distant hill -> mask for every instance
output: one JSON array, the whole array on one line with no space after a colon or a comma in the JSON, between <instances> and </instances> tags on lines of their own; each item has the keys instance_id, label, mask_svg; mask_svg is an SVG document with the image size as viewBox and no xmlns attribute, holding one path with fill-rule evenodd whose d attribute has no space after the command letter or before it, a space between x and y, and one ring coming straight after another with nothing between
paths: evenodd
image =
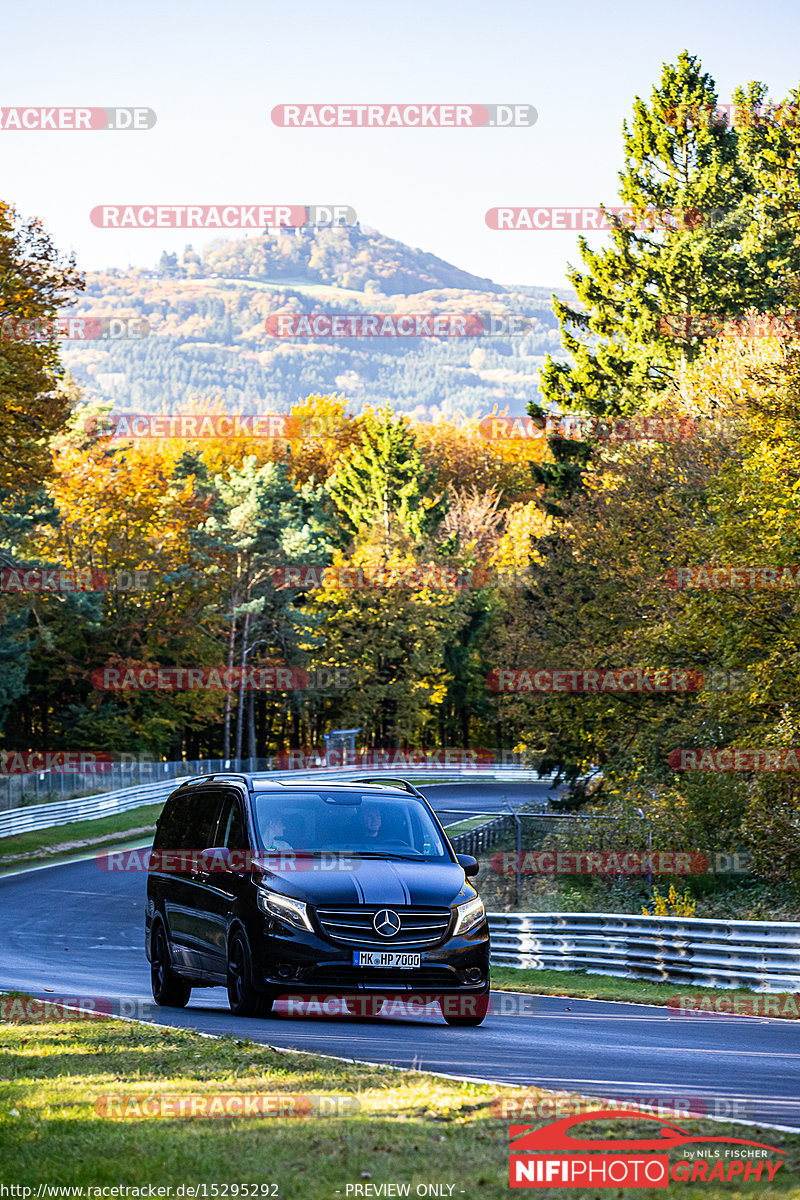
<instances>
[{"instance_id":1,"label":"distant hill","mask_svg":"<svg viewBox=\"0 0 800 1200\"><path fill-rule=\"evenodd\" d=\"M64 343L63 359L88 397L110 399L116 408L141 411L186 409L194 396L223 396L229 408L282 410L312 392L345 392L355 411L367 404L386 404L424 419L438 415L478 415L497 407L521 414L537 392L537 375L546 353L562 355L551 301L552 288L506 288L371 230L355 227L291 231L212 243L201 255L188 245L181 256L163 253L157 268L92 272L73 314L144 319L151 330L145 338ZM526 318L524 334L454 338L278 338L267 335L265 320L273 313L495 313L496 323L510 312Z\"/></svg>"}]
</instances>

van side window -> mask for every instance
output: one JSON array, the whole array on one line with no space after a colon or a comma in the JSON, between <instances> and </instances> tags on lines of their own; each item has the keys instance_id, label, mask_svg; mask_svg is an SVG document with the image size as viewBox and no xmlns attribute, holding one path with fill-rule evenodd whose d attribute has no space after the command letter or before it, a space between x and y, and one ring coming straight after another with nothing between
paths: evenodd
<instances>
[{"instance_id":1,"label":"van side window","mask_svg":"<svg viewBox=\"0 0 800 1200\"><path fill-rule=\"evenodd\" d=\"M229 793L223 800L222 808L215 842L217 846L226 847L231 850L243 850L247 849L244 824L240 801L235 794Z\"/></svg>"},{"instance_id":2,"label":"van side window","mask_svg":"<svg viewBox=\"0 0 800 1200\"><path fill-rule=\"evenodd\" d=\"M169 799L160 819L154 845L155 850L173 850L186 849L201 850L210 846L216 830L221 798L219 790L188 788Z\"/></svg>"}]
</instances>

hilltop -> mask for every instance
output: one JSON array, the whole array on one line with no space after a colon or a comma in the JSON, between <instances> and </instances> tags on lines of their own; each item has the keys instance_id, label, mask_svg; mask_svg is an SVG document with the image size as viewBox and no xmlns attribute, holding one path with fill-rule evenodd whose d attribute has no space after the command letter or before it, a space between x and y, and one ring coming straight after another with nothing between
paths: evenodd
<instances>
[{"instance_id":1,"label":"hilltop","mask_svg":"<svg viewBox=\"0 0 800 1200\"><path fill-rule=\"evenodd\" d=\"M156 268L91 272L74 314L144 319L151 332L144 338L64 344L64 360L88 398L110 399L115 408L142 411L185 409L194 396L223 396L229 408L284 410L311 392L343 392L356 410L366 404L385 404L423 419L438 415L474 415L498 408L521 414L536 393L537 374L546 353L561 354L557 325L551 310L551 289L530 287L508 288L462 270L422 250L411 248L378 232L356 226L279 232L211 243L201 254L188 245L181 256L164 252ZM518 314L527 318L525 334L455 338L275 338L266 334L265 319L273 313L440 313Z\"/></svg>"}]
</instances>

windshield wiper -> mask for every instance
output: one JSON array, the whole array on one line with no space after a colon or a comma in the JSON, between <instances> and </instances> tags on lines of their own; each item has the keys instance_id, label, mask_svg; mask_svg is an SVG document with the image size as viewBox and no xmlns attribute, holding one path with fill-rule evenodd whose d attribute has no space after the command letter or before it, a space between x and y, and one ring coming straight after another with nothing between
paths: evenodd
<instances>
[{"instance_id":1,"label":"windshield wiper","mask_svg":"<svg viewBox=\"0 0 800 1200\"><path fill-rule=\"evenodd\" d=\"M397 852L388 850L383 852L354 850L346 853L354 857L377 858L397 858L402 860L415 862L422 861L426 861L426 856L421 854L417 855L407 855Z\"/></svg>"}]
</instances>

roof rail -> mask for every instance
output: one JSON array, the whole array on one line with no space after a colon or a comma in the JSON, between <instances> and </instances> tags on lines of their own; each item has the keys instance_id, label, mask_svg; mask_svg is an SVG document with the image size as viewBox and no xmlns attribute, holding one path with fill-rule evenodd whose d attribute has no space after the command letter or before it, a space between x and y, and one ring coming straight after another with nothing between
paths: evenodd
<instances>
[{"instance_id":1,"label":"roof rail","mask_svg":"<svg viewBox=\"0 0 800 1200\"><path fill-rule=\"evenodd\" d=\"M384 784L402 788L407 792L419 798L425 799L422 793L411 783L399 777L383 776L371 776L367 777L360 777L342 782L353 783Z\"/></svg>"},{"instance_id":2,"label":"roof rail","mask_svg":"<svg viewBox=\"0 0 800 1200\"><path fill-rule=\"evenodd\" d=\"M252 788L252 776L246 773L236 772L217 772L196 776L183 780L179 787L185 787L199 784L214 780L235 780L244 782L250 788Z\"/></svg>"}]
</instances>

